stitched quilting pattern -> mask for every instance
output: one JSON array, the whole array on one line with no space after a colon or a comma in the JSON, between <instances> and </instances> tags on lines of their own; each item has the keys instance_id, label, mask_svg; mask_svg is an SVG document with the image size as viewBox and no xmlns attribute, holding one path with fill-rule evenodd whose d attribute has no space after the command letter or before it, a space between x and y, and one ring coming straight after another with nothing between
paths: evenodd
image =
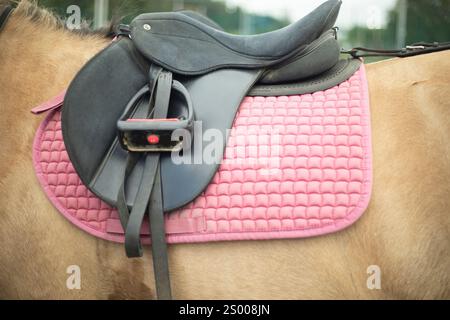
<instances>
[{"instance_id":1,"label":"stitched quilting pattern","mask_svg":"<svg viewBox=\"0 0 450 320\"><path fill-rule=\"evenodd\" d=\"M224 160L214 178L204 192L187 206L167 215L167 238L170 243L225 240L266 239L304 237L328 233L342 229L357 220L366 207L370 197L371 181L371 159L370 124L366 77L363 65L350 79L331 89L310 94L273 97L246 97L240 107L226 147ZM117 212L94 195L83 185L70 162L62 140L60 110L51 112L39 129L34 143L34 159L37 175L47 195L60 212L76 225L94 235L105 239L123 242L122 230L117 228L118 220ZM149 237L144 234L146 243Z\"/></svg>"}]
</instances>

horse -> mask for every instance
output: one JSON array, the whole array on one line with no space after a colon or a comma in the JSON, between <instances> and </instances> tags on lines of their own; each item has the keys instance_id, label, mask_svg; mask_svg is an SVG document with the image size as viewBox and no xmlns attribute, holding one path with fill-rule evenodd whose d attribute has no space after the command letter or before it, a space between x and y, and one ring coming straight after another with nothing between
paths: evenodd
<instances>
[{"instance_id":1,"label":"horse","mask_svg":"<svg viewBox=\"0 0 450 320\"><path fill-rule=\"evenodd\" d=\"M258 241L246 241L169 245L169 259L173 293L177 299L450 299L450 197L450 90L450 50L402 59L393 59L367 65L371 107L374 181L370 204L361 219L351 227L337 233L306 239ZM30 109L65 89L81 67L110 42L105 33L86 30L71 31L53 14L29 1L21 1L0 34L0 146L0 256L0 299L151 299L156 297L152 270L151 255L147 254L141 259L126 259L121 245L98 239L77 230L61 216L46 198L34 174L31 155L33 137L42 117L30 114ZM81 288L69 289L66 283L69 276L67 267L73 265L80 266ZM372 266L378 266L380 282L376 288L369 286Z\"/></svg>"}]
</instances>

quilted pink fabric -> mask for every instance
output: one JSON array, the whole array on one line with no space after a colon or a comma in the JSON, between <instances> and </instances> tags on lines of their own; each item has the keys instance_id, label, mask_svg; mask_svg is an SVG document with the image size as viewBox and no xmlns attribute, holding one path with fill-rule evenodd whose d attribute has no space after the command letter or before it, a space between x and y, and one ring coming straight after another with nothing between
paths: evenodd
<instances>
[{"instance_id":1,"label":"quilted pink fabric","mask_svg":"<svg viewBox=\"0 0 450 320\"><path fill-rule=\"evenodd\" d=\"M372 179L370 123L367 81L363 65L349 80L333 88L312 94L272 97L246 97L240 107L226 148L224 160L212 182L202 194L187 206L169 214L166 219L167 239L168 243L291 238L308 237L337 231L350 225L358 219L367 207L370 196ZM81 182L67 155L61 133L60 111L56 109L49 114L39 128L34 141L34 165L37 176L46 194L58 210L72 223L90 234L111 241L124 242L124 235L115 210L92 194ZM149 243L148 225L144 225L142 232L144 243Z\"/></svg>"}]
</instances>

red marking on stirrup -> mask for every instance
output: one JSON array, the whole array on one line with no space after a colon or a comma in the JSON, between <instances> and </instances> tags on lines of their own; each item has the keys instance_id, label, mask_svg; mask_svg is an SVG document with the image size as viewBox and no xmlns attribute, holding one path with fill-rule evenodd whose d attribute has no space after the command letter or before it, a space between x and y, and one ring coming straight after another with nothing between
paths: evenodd
<instances>
[{"instance_id":1,"label":"red marking on stirrup","mask_svg":"<svg viewBox=\"0 0 450 320\"><path fill-rule=\"evenodd\" d=\"M177 118L161 119L143 119L131 118L133 119L128 119L125 121L130 122L172 122L181 121Z\"/></svg>"},{"instance_id":2,"label":"red marking on stirrup","mask_svg":"<svg viewBox=\"0 0 450 320\"><path fill-rule=\"evenodd\" d=\"M148 143L152 145L158 144L160 140L158 135L152 134L147 137L147 139Z\"/></svg>"}]
</instances>

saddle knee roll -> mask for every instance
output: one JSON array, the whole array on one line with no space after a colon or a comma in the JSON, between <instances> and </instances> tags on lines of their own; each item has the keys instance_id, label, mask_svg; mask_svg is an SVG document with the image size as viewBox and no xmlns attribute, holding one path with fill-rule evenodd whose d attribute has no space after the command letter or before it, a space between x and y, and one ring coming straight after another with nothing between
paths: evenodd
<instances>
[{"instance_id":1,"label":"saddle knee roll","mask_svg":"<svg viewBox=\"0 0 450 320\"><path fill-rule=\"evenodd\" d=\"M306 47L303 51L282 63L277 65L273 68L267 70L259 81L262 84L277 84L297 81L309 78L325 72L337 64L339 60L340 47L335 34L335 30L329 30L316 40Z\"/></svg>"}]
</instances>

